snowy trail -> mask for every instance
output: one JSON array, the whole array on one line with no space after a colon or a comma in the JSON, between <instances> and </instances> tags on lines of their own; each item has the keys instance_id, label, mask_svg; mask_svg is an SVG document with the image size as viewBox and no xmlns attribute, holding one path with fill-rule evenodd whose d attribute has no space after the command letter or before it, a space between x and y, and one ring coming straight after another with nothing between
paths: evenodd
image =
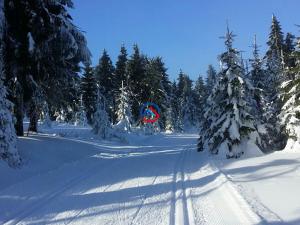
<instances>
[{"instance_id":1,"label":"snowy trail","mask_svg":"<svg viewBox=\"0 0 300 225\"><path fill-rule=\"evenodd\" d=\"M86 157L80 157L74 161L66 163L61 166L31 177L0 190L0 208L4 210L0 211L0 224L154 224L186 225L205 224L259 224L261 220L251 209L236 188L218 168L206 158L201 159L195 149L197 135L188 135L162 135L151 141L146 141L141 145L122 147L113 144L107 145L104 150L96 144L58 138L55 140L63 146L74 143L74 151L87 151L90 155ZM52 143L53 138L35 136L41 142L34 142L37 147L48 141Z\"/></svg>"}]
</instances>

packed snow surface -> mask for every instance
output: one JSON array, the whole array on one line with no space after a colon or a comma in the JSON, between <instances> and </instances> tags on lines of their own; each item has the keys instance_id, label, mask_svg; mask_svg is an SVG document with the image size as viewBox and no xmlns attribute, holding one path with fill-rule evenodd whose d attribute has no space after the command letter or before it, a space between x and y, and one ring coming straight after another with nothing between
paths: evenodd
<instances>
[{"instance_id":1,"label":"packed snow surface","mask_svg":"<svg viewBox=\"0 0 300 225\"><path fill-rule=\"evenodd\" d=\"M196 140L198 136L193 134L164 134L149 136L137 136L128 144L121 144L115 141L103 141L92 139L87 137L81 138L78 131L76 138L67 136L63 137L51 135L32 135L18 139L18 146L25 163L21 169L10 169L4 162L0 162L0 224L161 224L178 224L182 225L207 224L237 225L258 224L300 224L300 153L276 153L268 155L237 160L226 160L216 159L204 153L196 153Z\"/></svg>"}]
</instances>

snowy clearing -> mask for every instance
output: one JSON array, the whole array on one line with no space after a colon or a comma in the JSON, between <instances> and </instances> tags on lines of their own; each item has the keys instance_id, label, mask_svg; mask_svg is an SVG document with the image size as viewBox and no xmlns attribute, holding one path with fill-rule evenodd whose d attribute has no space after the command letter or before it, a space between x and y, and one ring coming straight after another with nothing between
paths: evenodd
<instances>
[{"instance_id":1,"label":"snowy clearing","mask_svg":"<svg viewBox=\"0 0 300 225\"><path fill-rule=\"evenodd\" d=\"M121 144L116 142L88 140L78 140L47 135L35 135L18 139L18 145L22 156L27 162L23 168L15 170L8 167L4 162L0 162L0 175L2 179L0 186L0 224L187 224L191 225L198 224L300 224L300 202L298 197L300 193L300 153L277 153L258 157L239 160L216 160L206 155L196 152L196 140L199 135L187 134L163 134L165 135L143 136L136 138L136 144Z\"/></svg>"}]
</instances>

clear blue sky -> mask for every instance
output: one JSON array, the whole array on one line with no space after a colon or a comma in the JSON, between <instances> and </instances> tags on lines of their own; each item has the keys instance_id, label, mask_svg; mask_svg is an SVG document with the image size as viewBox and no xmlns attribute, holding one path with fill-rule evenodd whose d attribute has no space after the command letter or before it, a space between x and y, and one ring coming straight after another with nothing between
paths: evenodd
<instances>
[{"instance_id":1,"label":"clear blue sky","mask_svg":"<svg viewBox=\"0 0 300 225\"><path fill-rule=\"evenodd\" d=\"M86 33L89 48L93 56L92 61L95 66L105 47L114 62L119 54L120 47L123 42L130 54L134 43L138 44L142 52L150 56L160 56L164 59L171 79L176 78L180 68L194 79L200 74L205 75L208 63L218 66L217 56L224 50L223 40L218 38L224 35L226 28L226 20L230 21L229 25L236 35L235 47L244 51L245 58L249 58L251 51L250 46L255 33L264 53L271 22L272 12L276 15L280 22L284 32L290 32L300 37L299 29L294 24L300 24L300 0L176 0L85 0L74 0L75 9L71 11L75 24Z\"/></svg>"}]
</instances>

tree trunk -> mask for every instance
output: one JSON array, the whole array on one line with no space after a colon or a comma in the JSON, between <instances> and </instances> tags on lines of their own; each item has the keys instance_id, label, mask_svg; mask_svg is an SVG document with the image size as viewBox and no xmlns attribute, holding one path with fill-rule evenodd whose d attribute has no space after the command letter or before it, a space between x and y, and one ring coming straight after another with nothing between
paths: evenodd
<instances>
[{"instance_id":1,"label":"tree trunk","mask_svg":"<svg viewBox=\"0 0 300 225\"><path fill-rule=\"evenodd\" d=\"M28 133L29 131L33 132L37 132L38 118L38 114L36 104L32 101L29 113L30 119L30 125L29 123Z\"/></svg>"},{"instance_id":2,"label":"tree trunk","mask_svg":"<svg viewBox=\"0 0 300 225\"><path fill-rule=\"evenodd\" d=\"M16 100L15 105L15 115L16 119L15 128L17 136L24 136L23 121L24 116L23 109L23 101L22 94L20 94Z\"/></svg>"}]
</instances>

